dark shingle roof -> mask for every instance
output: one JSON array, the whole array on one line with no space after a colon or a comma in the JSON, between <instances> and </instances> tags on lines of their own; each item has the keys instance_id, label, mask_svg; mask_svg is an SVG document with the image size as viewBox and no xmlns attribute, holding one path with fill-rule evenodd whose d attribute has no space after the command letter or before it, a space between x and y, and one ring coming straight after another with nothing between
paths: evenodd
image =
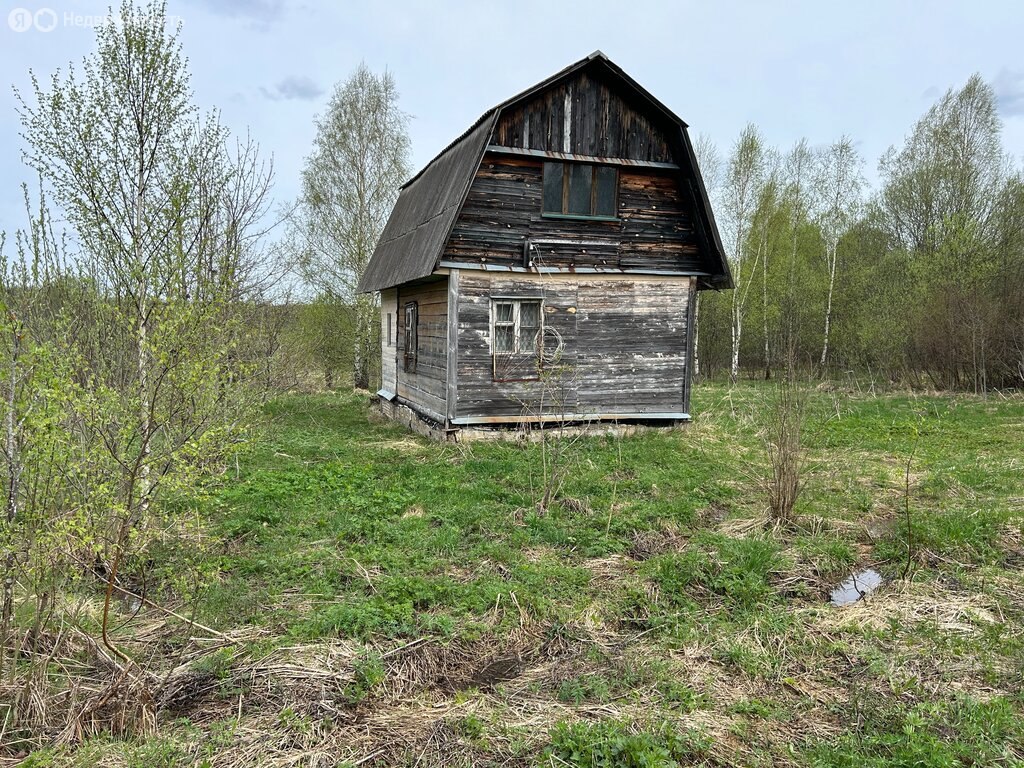
<instances>
[{"instance_id":1,"label":"dark shingle roof","mask_svg":"<svg viewBox=\"0 0 1024 768\"><path fill-rule=\"evenodd\" d=\"M493 127L494 112L489 119L478 121L474 128L447 148L414 177L404 185L358 288L360 292L380 290L427 276L433 272L478 167Z\"/></svg>"},{"instance_id":2,"label":"dark shingle roof","mask_svg":"<svg viewBox=\"0 0 1024 768\"><path fill-rule=\"evenodd\" d=\"M709 248L721 270L709 280L715 288L731 288L732 281L717 227L684 122L599 50L487 111L464 133L445 148L402 187L394 208L358 287L359 292L378 291L428 276L434 272L487 147L495 122L503 109L526 99L587 66L598 66L637 93L667 120L678 127L684 149L693 172L701 222L710 237Z\"/></svg>"}]
</instances>

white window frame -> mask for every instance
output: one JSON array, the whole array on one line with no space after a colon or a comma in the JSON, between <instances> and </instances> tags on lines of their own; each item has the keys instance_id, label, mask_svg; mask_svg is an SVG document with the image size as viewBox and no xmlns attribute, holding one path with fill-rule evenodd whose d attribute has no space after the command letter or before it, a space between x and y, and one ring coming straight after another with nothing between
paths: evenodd
<instances>
[{"instance_id":1,"label":"white window frame","mask_svg":"<svg viewBox=\"0 0 1024 768\"><path fill-rule=\"evenodd\" d=\"M542 354L544 322L544 298L533 296L522 297L502 296L493 296L491 300L490 316L491 326L490 330L492 359L494 363L493 373L496 380L532 380L538 378ZM499 360L506 360L527 355L536 358L536 367L529 371L529 375L516 375L513 379L499 374ZM533 332L535 334L534 349L523 351L522 305L532 304L537 306L537 325ZM512 327L513 350L497 351L497 329L503 327ZM512 321L498 321L498 305L510 305L512 309Z\"/></svg>"}]
</instances>

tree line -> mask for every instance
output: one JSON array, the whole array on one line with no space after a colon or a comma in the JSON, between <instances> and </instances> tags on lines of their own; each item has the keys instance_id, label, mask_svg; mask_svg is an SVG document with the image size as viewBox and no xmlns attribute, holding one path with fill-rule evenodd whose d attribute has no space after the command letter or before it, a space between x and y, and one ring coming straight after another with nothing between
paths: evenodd
<instances>
[{"instance_id":1,"label":"tree line","mask_svg":"<svg viewBox=\"0 0 1024 768\"><path fill-rule=\"evenodd\" d=\"M870 191L864 176L865 161L851 138L843 136L827 147L813 148L803 139L784 151L767 145L755 125L747 125L724 157L707 137L699 137L694 148L713 201L736 286L734 291L701 295L696 363L698 374L771 378L778 367L792 362L827 377L866 376L878 381L979 392L1024 384L1024 170L1004 151L995 92L978 74L960 88L948 90L915 124L901 146L892 146L878 162L879 188Z\"/></svg>"}]
</instances>

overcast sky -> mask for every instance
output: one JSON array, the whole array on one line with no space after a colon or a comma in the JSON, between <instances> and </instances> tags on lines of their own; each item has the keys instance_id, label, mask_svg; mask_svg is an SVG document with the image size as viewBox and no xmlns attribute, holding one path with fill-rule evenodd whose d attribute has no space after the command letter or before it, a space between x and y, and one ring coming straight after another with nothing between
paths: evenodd
<instances>
[{"instance_id":1,"label":"overcast sky","mask_svg":"<svg viewBox=\"0 0 1024 768\"><path fill-rule=\"evenodd\" d=\"M236 133L249 132L276 161L275 198L283 202L296 197L303 158L312 144L314 116L324 108L331 88L364 60L372 70L390 70L398 81L403 109L410 114L414 166L418 169L488 108L599 48L692 126L691 134L707 133L725 150L748 121L756 123L769 142L785 148L801 137L823 145L845 133L853 137L867 161L868 177L874 179L878 157L889 145L901 142L915 121L947 88L960 86L976 71L997 88L1004 125L1004 144L1019 164L1024 151L1024 7L1022 0L958 2L856 2L674 2L667 0L460 2L391 0L355 3L308 0L168 0L168 13L182 22L182 39L198 106L221 109L223 121ZM0 23L0 71L6 81L0 103L0 230L10 231L25 224L19 183L33 178L19 159L22 145L11 85L26 90L29 68L42 78L71 61L77 62L92 49L94 36L85 17L105 15L108 3L89 0L6 0ZM19 33L11 13L17 6L31 11L39 24Z\"/></svg>"}]
</instances>

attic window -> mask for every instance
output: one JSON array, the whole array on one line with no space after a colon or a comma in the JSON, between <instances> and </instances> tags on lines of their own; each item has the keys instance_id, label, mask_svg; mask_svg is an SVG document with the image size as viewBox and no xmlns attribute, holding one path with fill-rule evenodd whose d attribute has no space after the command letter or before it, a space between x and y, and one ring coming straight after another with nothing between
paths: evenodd
<instances>
[{"instance_id":1,"label":"attic window","mask_svg":"<svg viewBox=\"0 0 1024 768\"><path fill-rule=\"evenodd\" d=\"M617 211L618 171L615 167L579 163L545 162L543 172L543 213L547 216L560 216L607 219L615 219Z\"/></svg>"}]
</instances>

